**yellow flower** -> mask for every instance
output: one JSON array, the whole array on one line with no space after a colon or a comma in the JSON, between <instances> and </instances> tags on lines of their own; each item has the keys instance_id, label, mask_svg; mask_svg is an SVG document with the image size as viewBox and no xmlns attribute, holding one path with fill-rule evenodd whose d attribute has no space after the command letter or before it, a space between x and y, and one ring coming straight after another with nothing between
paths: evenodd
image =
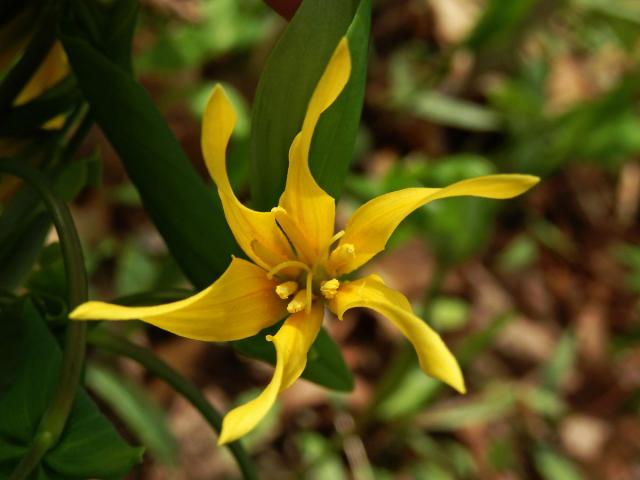
<instances>
[{"instance_id":1,"label":"yellow flower","mask_svg":"<svg viewBox=\"0 0 640 480\"><path fill-rule=\"evenodd\" d=\"M254 211L241 204L233 192L227 176L225 152L236 120L231 104L220 85L213 90L203 121L202 147L209 172L217 186L227 220L241 248L252 261L234 258L225 273L207 289L185 300L158 306L133 308L98 302L87 302L72 312L71 318L123 320L137 318L184 337L208 341L226 341L249 337L289 315L278 332L266 338L274 344L277 360L271 382L257 398L232 410L225 417L218 444L230 442L252 430L270 409L279 393L290 386L304 371L308 351L321 327L326 306L341 319L347 310L357 307L370 308L389 318L415 347L421 367L427 374L442 380L460 392L466 391L459 365L437 333L414 314L406 296L387 287L379 277L374 275L353 281L343 280L343 276L362 266L383 249L392 233L401 221L414 210L436 199L465 195L501 199L513 197L524 192L539 181L536 177L521 175L494 175L462 181L443 188L410 188L382 195L361 206L354 214L343 231L334 234L335 201L318 186L310 172L308 158L313 133L320 116L338 97L350 77L351 63L347 40L342 39L329 62L310 100L301 130L293 141L289 153L289 167L285 189L278 206L267 212Z\"/></svg>"}]
</instances>

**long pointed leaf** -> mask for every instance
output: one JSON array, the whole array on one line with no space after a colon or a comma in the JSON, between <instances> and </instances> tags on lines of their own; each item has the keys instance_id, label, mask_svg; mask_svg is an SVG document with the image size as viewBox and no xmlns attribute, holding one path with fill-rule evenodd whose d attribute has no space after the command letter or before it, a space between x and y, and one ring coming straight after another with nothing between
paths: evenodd
<instances>
[{"instance_id":1,"label":"long pointed leaf","mask_svg":"<svg viewBox=\"0 0 640 480\"><path fill-rule=\"evenodd\" d=\"M370 0L305 0L275 47L262 74L256 95L252 119L252 185L253 200L256 206L265 209L273 207L284 187L288 162L287 152L294 136L300 128L311 95L328 61L340 38L348 34L353 61L353 72L348 86L338 100L325 115L317 129L310 159L312 171L321 185L332 195L338 194L351 157L361 111L364 89L370 20Z\"/></svg>"}]
</instances>

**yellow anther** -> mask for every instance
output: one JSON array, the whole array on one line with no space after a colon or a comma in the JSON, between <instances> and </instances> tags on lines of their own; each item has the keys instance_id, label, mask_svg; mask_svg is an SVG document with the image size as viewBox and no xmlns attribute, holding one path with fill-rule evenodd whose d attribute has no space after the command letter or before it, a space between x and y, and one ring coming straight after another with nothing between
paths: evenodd
<instances>
[{"instance_id":1,"label":"yellow anther","mask_svg":"<svg viewBox=\"0 0 640 480\"><path fill-rule=\"evenodd\" d=\"M298 291L292 301L288 303L287 310L290 313L296 313L300 312L304 310L307 304L307 289L302 290Z\"/></svg>"},{"instance_id":2,"label":"yellow anther","mask_svg":"<svg viewBox=\"0 0 640 480\"><path fill-rule=\"evenodd\" d=\"M322 282L320 288L322 295L327 299L333 299L337 295L340 283L336 278L330 280Z\"/></svg>"},{"instance_id":3,"label":"yellow anther","mask_svg":"<svg viewBox=\"0 0 640 480\"><path fill-rule=\"evenodd\" d=\"M298 286L297 282L292 281L288 281L278 285L275 290L277 295L282 299L286 299L298 291Z\"/></svg>"},{"instance_id":4,"label":"yellow anther","mask_svg":"<svg viewBox=\"0 0 640 480\"><path fill-rule=\"evenodd\" d=\"M355 245L348 243L346 243L339 246L331 252L330 257L330 262L333 268L337 270L349 263L353 259L355 258Z\"/></svg>"}]
</instances>

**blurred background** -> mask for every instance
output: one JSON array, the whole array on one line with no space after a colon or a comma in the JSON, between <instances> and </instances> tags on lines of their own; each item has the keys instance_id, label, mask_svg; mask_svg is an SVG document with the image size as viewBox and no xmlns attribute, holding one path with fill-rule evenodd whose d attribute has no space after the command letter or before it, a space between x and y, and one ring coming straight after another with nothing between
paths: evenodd
<instances>
[{"instance_id":1,"label":"blurred background","mask_svg":"<svg viewBox=\"0 0 640 480\"><path fill-rule=\"evenodd\" d=\"M384 192L408 186L442 186L464 178L496 172L532 173L544 177L540 185L523 197L505 202L470 199L441 200L411 215L392 239L391 248L367 268L410 297L417 312L442 334L462 364L470 393L462 397L421 373L412 348L384 321L365 311L353 311L343 323L333 319L326 327L340 345L357 382L353 393L337 394L302 380L284 393L266 421L245 440L264 478L355 479L640 479L640 331L638 295L640 288L640 162L640 3L630 0L379 0L374 2L368 85L362 123L351 171L339 207L339 223L363 202ZM262 66L287 22L260 0L145 0L135 41L135 68L200 173L205 174L199 146L200 118L212 85L222 81L240 113L228 165L237 192L246 199L250 105ZM188 286L142 207L117 158L97 128L80 150L87 161L104 160L102 188L86 189L72 208L86 248L92 283L92 298L113 299L155 289L168 292ZM217 449L211 429L191 406L135 364L106 357L89 372L88 383L133 442L147 444L148 455L131 479L187 479L238 478L236 467L225 449ZM119 326L137 343L147 345L194 382L222 412L257 393L268 380L272 369L225 346L181 339L154 328L128 322Z\"/></svg>"}]
</instances>

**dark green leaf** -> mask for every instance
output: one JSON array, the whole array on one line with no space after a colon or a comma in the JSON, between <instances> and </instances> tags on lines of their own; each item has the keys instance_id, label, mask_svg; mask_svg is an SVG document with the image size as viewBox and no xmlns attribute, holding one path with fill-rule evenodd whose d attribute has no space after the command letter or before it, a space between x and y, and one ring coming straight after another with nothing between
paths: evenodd
<instances>
[{"instance_id":1,"label":"dark green leaf","mask_svg":"<svg viewBox=\"0 0 640 480\"><path fill-rule=\"evenodd\" d=\"M371 10L371 0L361 0L347 34L352 61L351 77L340 97L321 117L313 137L310 155L310 166L315 179L324 190L336 199L340 196L345 178L351 163L356 138L359 127L364 97L367 69Z\"/></svg>"},{"instance_id":2,"label":"dark green leaf","mask_svg":"<svg viewBox=\"0 0 640 480\"><path fill-rule=\"evenodd\" d=\"M94 186L100 182L102 165L97 150L88 157L76 160L61 167L53 177L54 187L56 193L59 198L70 202L87 186Z\"/></svg>"},{"instance_id":3,"label":"dark green leaf","mask_svg":"<svg viewBox=\"0 0 640 480\"><path fill-rule=\"evenodd\" d=\"M55 340L30 302L24 301L4 310L0 314L0 334L3 381L0 385L0 459L2 469L11 464L15 465L28 447L51 397L58 379L61 360L61 353ZM102 415L84 391L79 391L65 429L57 445L44 456L43 464L47 470L55 474L46 478L63 478L69 476L76 478L101 478L122 477L136 463L140 461L141 451L125 444L113 427ZM6 372L13 382L6 383Z\"/></svg>"},{"instance_id":4,"label":"dark green leaf","mask_svg":"<svg viewBox=\"0 0 640 480\"><path fill-rule=\"evenodd\" d=\"M197 174L147 92L127 73L90 45L87 40L78 35L63 35L63 41L78 81L91 105L93 115L118 153L130 177L140 193L146 209L165 240L172 254L190 279L199 287L207 286L226 269L231 253L240 254L224 218L219 202Z\"/></svg>"},{"instance_id":5,"label":"dark green leaf","mask_svg":"<svg viewBox=\"0 0 640 480\"><path fill-rule=\"evenodd\" d=\"M0 246L0 263L3 267L0 271L0 288L11 291L21 284L33 266L38 257L46 236L50 229L51 223L48 214L42 212L22 225L17 232L20 234L10 238Z\"/></svg>"}]
</instances>

